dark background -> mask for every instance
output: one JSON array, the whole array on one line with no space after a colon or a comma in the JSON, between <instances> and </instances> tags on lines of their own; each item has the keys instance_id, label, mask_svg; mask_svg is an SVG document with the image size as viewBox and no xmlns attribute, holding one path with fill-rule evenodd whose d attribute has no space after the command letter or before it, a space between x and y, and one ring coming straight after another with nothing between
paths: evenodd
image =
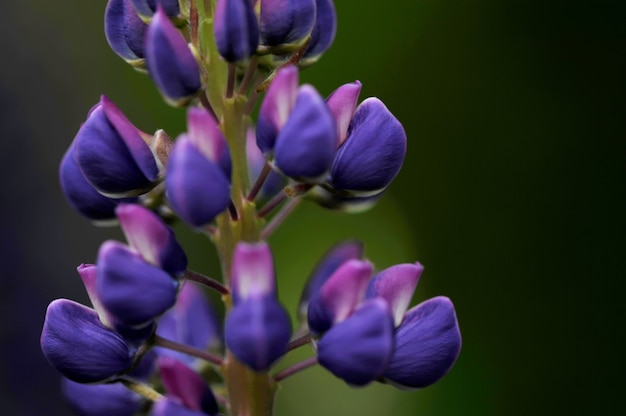
<instances>
[{"instance_id":1,"label":"dark background","mask_svg":"<svg viewBox=\"0 0 626 416\"><path fill-rule=\"evenodd\" d=\"M449 415L616 414L624 411L624 283L626 146L625 123L626 26L624 1L421 0L391 1L336 1L340 27L333 49L301 77L327 95L338 85L358 79L364 83L362 98L378 95L404 124L410 141L405 166L383 201L369 213L345 217L306 204L272 238L284 303L293 311L302 282L317 257L333 242L353 235L366 241L367 254L378 267L419 260L426 266L415 301L443 293L455 302L465 344L457 364L443 381L422 391L409 393L378 385L353 391L319 368L293 378L278 395L278 414ZM38 339L47 303L61 296L87 302L74 267L83 262L93 262L100 243L107 238L120 238L116 230L94 228L70 209L61 196L57 178L58 162L100 93L106 93L139 128L150 132L163 127L174 136L184 129L184 111L167 108L146 77L135 72L109 50L102 31L104 1L23 1L4 2L0 19L0 173L2 194L0 240L0 415L69 415L59 393L58 376L40 354ZM211 273L218 269L211 247L200 237L179 229L195 268Z\"/></svg>"}]
</instances>

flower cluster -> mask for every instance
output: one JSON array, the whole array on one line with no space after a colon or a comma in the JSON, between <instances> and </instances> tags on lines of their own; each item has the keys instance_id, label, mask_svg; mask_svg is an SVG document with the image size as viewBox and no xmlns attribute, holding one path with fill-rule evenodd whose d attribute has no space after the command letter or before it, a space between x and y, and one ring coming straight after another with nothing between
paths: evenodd
<instances>
[{"instance_id":1,"label":"flower cluster","mask_svg":"<svg viewBox=\"0 0 626 416\"><path fill-rule=\"evenodd\" d=\"M187 107L187 129L173 140L163 129L151 134L139 130L112 101L103 96L90 112L60 163L59 177L66 200L80 214L99 225L120 225L128 244L107 240L99 249L96 263L77 267L92 304L92 309L67 299L54 300L47 310L40 343L45 357L64 377L64 391L73 409L80 415L130 415L145 411L156 416L217 415L270 415L277 383L317 363L353 387L379 381L403 388L423 388L442 378L456 361L462 342L453 305L447 297L436 297L408 309L423 268L420 263L401 264L379 271L364 257L362 244L350 240L331 247L305 283L298 312L300 326L294 335L288 311L281 305L277 292L273 256L266 239L303 199L326 208L350 212L366 209L377 201L400 171L406 152L406 134L400 122L377 97L359 101L361 82L345 83L325 98L311 85L299 84L299 71L317 61L333 42L337 21L332 0L109 0L105 12L105 35L113 51L140 72L148 73L168 105ZM224 273L220 281L189 270L185 252L168 224L178 221L206 234L216 246ZM313 354L309 359L279 372L274 367L289 351L310 344ZM197 285L219 292L227 309L221 325ZM255 122L252 116L263 93Z\"/></svg>"}]
</instances>

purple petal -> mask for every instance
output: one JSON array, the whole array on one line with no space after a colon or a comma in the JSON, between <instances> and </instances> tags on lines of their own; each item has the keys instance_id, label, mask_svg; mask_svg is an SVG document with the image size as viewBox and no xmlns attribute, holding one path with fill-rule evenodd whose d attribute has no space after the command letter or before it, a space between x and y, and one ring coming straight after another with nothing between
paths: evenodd
<instances>
[{"instance_id":1,"label":"purple petal","mask_svg":"<svg viewBox=\"0 0 626 416\"><path fill-rule=\"evenodd\" d=\"M176 29L161 7L159 7L152 20L147 31L145 56L149 74L167 103L176 106L186 105L202 87L198 64L181 33Z\"/></svg>"},{"instance_id":2,"label":"purple petal","mask_svg":"<svg viewBox=\"0 0 626 416\"><path fill-rule=\"evenodd\" d=\"M100 321L106 328L113 328L114 319L104 307L101 302L97 293L96 287L97 269L95 265L89 264L81 264L77 269L80 277L83 282L89 298L94 309L98 315Z\"/></svg>"},{"instance_id":3,"label":"purple petal","mask_svg":"<svg viewBox=\"0 0 626 416\"><path fill-rule=\"evenodd\" d=\"M337 189L352 191L365 195L379 192L388 186L400 170L406 153L406 135L401 124L389 111L381 101L375 98L368 98L359 105L353 117L348 130L348 137L344 143L339 149L332 167L330 184Z\"/></svg>"},{"instance_id":4,"label":"purple petal","mask_svg":"<svg viewBox=\"0 0 626 416\"><path fill-rule=\"evenodd\" d=\"M312 31L310 41L301 61L301 65L306 66L311 64L318 60L321 55L332 45L336 34L337 24L337 19L334 4L332 0L316 0L316 18L314 27Z\"/></svg>"},{"instance_id":5,"label":"purple petal","mask_svg":"<svg viewBox=\"0 0 626 416\"><path fill-rule=\"evenodd\" d=\"M149 323L175 304L177 292L178 282L163 270L147 263L138 255L122 244L112 241L106 241L101 247L98 254L96 287L98 295L104 307L119 321L125 325L133 327L140 327Z\"/></svg>"},{"instance_id":6,"label":"purple petal","mask_svg":"<svg viewBox=\"0 0 626 416\"><path fill-rule=\"evenodd\" d=\"M372 272L372 264L367 261L355 260L348 260L341 265L327 280L322 286L319 291L313 295L310 301L308 311L308 320L309 328L314 332L320 334L326 331L332 326L346 319L362 301Z\"/></svg>"},{"instance_id":7,"label":"purple petal","mask_svg":"<svg viewBox=\"0 0 626 416\"><path fill-rule=\"evenodd\" d=\"M274 267L272 254L266 242L250 243L240 242L237 245L233 256L231 285L232 289L233 301L235 304L248 299L276 295Z\"/></svg>"},{"instance_id":8,"label":"purple petal","mask_svg":"<svg viewBox=\"0 0 626 416\"><path fill-rule=\"evenodd\" d=\"M286 45L298 43L311 33L315 20L316 12L314 0L262 0L260 7L259 26L261 41L263 45L273 46Z\"/></svg>"},{"instance_id":9,"label":"purple petal","mask_svg":"<svg viewBox=\"0 0 626 416\"><path fill-rule=\"evenodd\" d=\"M138 130L110 100L102 95L100 103L91 110L86 121L80 129L74 141L74 151L77 162L86 180L105 196L116 197L132 196L141 194L152 188L159 174L156 162L149 147L141 137Z\"/></svg>"},{"instance_id":10,"label":"purple petal","mask_svg":"<svg viewBox=\"0 0 626 416\"><path fill-rule=\"evenodd\" d=\"M316 181L324 176L330 170L336 150L337 138L335 121L324 101L314 88L308 85L303 85L299 90L294 107L286 123L279 133L276 140L275 157L276 166L286 175L298 180L311 181Z\"/></svg>"},{"instance_id":11,"label":"purple petal","mask_svg":"<svg viewBox=\"0 0 626 416\"><path fill-rule=\"evenodd\" d=\"M214 20L214 32L218 51L223 58L229 62L238 62L246 59L252 56L256 51L259 41L258 23L250 0L221 0L217 2Z\"/></svg>"},{"instance_id":12,"label":"purple petal","mask_svg":"<svg viewBox=\"0 0 626 416\"><path fill-rule=\"evenodd\" d=\"M214 347L220 343L221 330L216 316L202 292L194 284L186 282L179 293L174 307L167 311L158 321L157 334L161 337L199 349L203 350ZM169 349L158 348L159 354L171 356L190 364L196 360L192 357Z\"/></svg>"},{"instance_id":13,"label":"purple petal","mask_svg":"<svg viewBox=\"0 0 626 416\"><path fill-rule=\"evenodd\" d=\"M174 211L186 222L196 227L202 226L212 221L217 215L226 210L230 202L230 183L219 166L206 158L200 152L188 139L181 137L174 146L170 155L165 183L167 198Z\"/></svg>"},{"instance_id":14,"label":"purple petal","mask_svg":"<svg viewBox=\"0 0 626 416\"><path fill-rule=\"evenodd\" d=\"M109 0L106 7L105 14L105 36L110 46L115 53L131 64L137 66L143 65L144 51L144 45L145 33L147 26L140 18L129 0Z\"/></svg>"},{"instance_id":15,"label":"purple petal","mask_svg":"<svg viewBox=\"0 0 626 416\"><path fill-rule=\"evenodd\" d=\"M279 358L285 353L291 334L291 323L288 315L282 306L272 297L248 299L238 303L230 311L226 318L225 329L225 339L228 349L234 354L237 359L258 372L265 371Z\"/></svg>"},{"instance_id":16,"label":"purple petal","mask_svg":"<svg viewBox=\"0 0 626 416\"><path fill-rule=\"evenodd\" d=\"M77 383L65 378L62 380L63 388L63 392L70 407L75 414L83 416L130 416L134 415L139 411L143 401L141 396L131 391L121 383L103 384L87 384Z\"/></svg>"},{"instance_id":17,"label":"purple petal","mask_svg":"<svg viewBox=\"0 0 626 416\"><path fill-rule=\"evenodd\" d=\"M104 224L115 221L115 207L123 199L113 199L106 197L98 192L84 177L75 159L74 145L72 144L63 157L60 165L59 176L62 191L66 199L72 208L88 219Z\"/></svg>"},{"instance_id":18,"label":"purple petal","mask_svg":"<svg viewBox=\"0 0 626 416\"><path fill-rule=\"evenodd\" d=\"M230 178L231 174L231 160L227 142L216 121L212 115L202 108L193 107L188 110L187 119L188 132L187 136L196 148L208 159L217 164L219 164L226 177Z\"/></svg>"},{"instance_id":19,"label":"purple petal","mask_svg":"<svg viewBox=\"0 0 626 416\"><path fill-rule=\"evenodd\" d=\"M155 214L142 206L134 204L119 204L116 211L121 227L131 247L137 251L146 262L163 269L174 276L180 276L187 269L187 258L182 248L177 241L172 230Z\"/></svg>"},{"instance_id":20,"label":"purple petal","mask_svg":"<svg viewBox=\"0 0 626 416\"><path fill-rule=\"evenodd\" d=\"M82 383L101 382L124 372L132 365L133 357L129 347L121 336L103 326L94 310L67 299L57 299L48 306L40 340L43 353L50 363L68 379Z\"/></svg>"},{"instance_id":21,"label":"purple petal","mask_svg":"<svg viewBox=\"0 0 626 416\"><path fill-rule=\"evenodd\" d=\"M448 372L455 362L460 352L461 344L461 337L453 304L447 297L436 297L423 302L406 313L403 322L396 331L395 338L396 345L392 359L384 375L386 379L395 385L407 388L423 388L436 382Z\"/></svg>"},{"instance_id":22,"label":"purple petal","mask_svg":"<svg viewBox=\"0 0 626 416\"><path fill-rule=\"evenodd\" d=\"M197 373L181 362L173 358L163 356L158 359L157 363L163 384L168 395L178 400L189 410L203 411L207 414L213 414L218 412L218 406L214 396L205 382Z\"/></svg>"},{"instance_id":23,"label":"purple petal","mask_svg":"<svg viewBox=\"0 0 626 416\"><path fill-rule=\"evenodd\" d=\"M323 255L308 278L299 303L298 311L301 319L306 320L307 313L309 302L312 296L317 293L330 276L344 263L352 259L362 259L363 253L363 244L358 241L350 240L335 245Z\"/></svg>"},{"instance_id":24,"label":"purple petal","mask_svg":"<svg viewBox=\"0 0 626 416\"><path fill-rule=\"evenodd\" d=\"M404 264L396 265L386 269L379 273L370 281L366 294L366 298L380 297L386 300L390 306L394 320L395 325L398 326L402 321L405 313L411 301L413 294L423 270L423 267L419 262L414 264Z\"/></svg>"},{"instance_id":25,"label":"purple petal","mask_svg":"<svg viewBox=\"0 0 626 416\"><path fill-rule=\"evenodd\" d=\"M380 377L386 369L393 351L393 323L386 302L381 299L373 299L364 304L349 318L330 329L321 339L318 343L318 360L321 365L330 371L336 376L355 386L363 386Z\"/></svg>"},{"instance_id":26,"label":"purple petal","mask_svg":"<svg viewBox=\"0 0 626 416\"><path fill-rule=\"evenodd\" d=\"M345 84L336 89L326 100L328 106L335 119L337 125L338 141L338 148L346 140L347 136L348 128L356 107L362 84L358 80L352 83Z\"/></svg>"},{"instance_id":27,"label":"purple petal","mask_svg":"<svg viewBox=\"0 0 626 416\"><path fill-rule=\"evenodd\" d=\"M279 71L272 81L260 108L256 132L258 146L261 150L263 154L267 155L273 152L278 134L286 123L296 102L298 83L298 68L291 66L287 66Z\"/></svg>"}]
</instances>

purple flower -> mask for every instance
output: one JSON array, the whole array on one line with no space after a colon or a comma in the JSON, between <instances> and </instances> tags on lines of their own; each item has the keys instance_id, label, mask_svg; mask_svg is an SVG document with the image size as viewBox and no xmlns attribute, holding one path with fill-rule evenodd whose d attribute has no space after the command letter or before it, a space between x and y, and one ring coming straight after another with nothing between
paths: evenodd
<instances>
[{"instance_id":1,"label":"purple flower","mask_svg":"<svg viewBox=\"0 0 626 416\"><path fill-rule=\"evenodd\" d=\"M94 188L105 196L117 198L139 195L153 188L159 173L156 161L148 145L142 138L139 131L109 99L102 95L100 102L90 111L86 121L80 129L73 143L75 159L84 177Z\"/></svg>"},{"instance_id":2,"label":"purple flower","mask_svg":"<svg viewBox=\"0 0 626 416\"><path fill-rule=\"evenodd\" d=\"M48 306L41 336L41 347L45 356L52 365L67 378L80 383L103 382L127 371L133 363L133 352L123 338L117 333L103 326L94 310L67 299L57 299Z\"/></svg>"},{"instance_id":3,"label":"purple flower","mask_svg":"<svg viewBox=\"0 0 626 416\"><path fill-rule=\"evenodd\" d=\"M202 86L198 64L181 33L176 29L160 5L149 26L146 37L145 58L149 74L167 103L174 106L185 106L193 99L200 90Z\"/></svg>"},{"instance_id":4,"label":"purple flower","mask_svg":"<svg viewBox=\"0 0 626 416\"><path fill-rule=\"evenodd\" d=\"M359 105L353 115L349 126L346 139L338 150L332 166L329 183L334 189L347 196L368 196L378 194L388 186L400 170L406 153L406 134L401 124L389 111L381 101L376 98L368 98Z\"/></svg>"},{"instance_id":5,"label":"purple flower","mask_svg":"<svg viewBox=\"0 0 626 416\"><path fill-rule=\"evenodd\" d=\"M232 291L234 306L226 317L225 330L225 341L228 348L237 359L256 371L265 371L279 358L285 353L291 334L291 323L288 315L276 298L276 292L273 262L270 250L266 243L262 242L253 244L240 242L236 247L233 259L232 276Z\"/></svg>"},{"instance_id":6,"label":"purple flower","mask_svg":"<svg viewBox=\"0 0 626 416\"><path fill-rule=\"evenodd\" d=\"M214 313L202 292L193 283L187 282L183 286L179 293L174 307L169 310L158 320L157 335L170 340L202 350L209 348L214 348L220 344L221 329ZM190 365L196 360L192 357L166 348L157 348L159 355L171 356Z\"/></svg>"},{"instance_id":7,"label":"purple flower","mask_svg":"<svg viewBox=\"0 0 626 416\"><path fill-rule=\"evenodd\" d=\"M271 47L282 46L281 50L286 49L288 50L298 46L312 31L315 20L316 13L315 0L261 0L260 7L259 25L261 41L262 44Z\"/></svg>"},{"instance_id":8,"label":"purple flower","mask_svg":"<svg viewBox=\"0 0 626 416\"><path fill-rule=\"evenodd\" d=\"M396 330L395 337L395 349L389 365L384 373L385 379L395 385L404 388L421 388L431 385L443 377L454 364L460 352L461 346L461 336L453 304L447 297L436 297L423 302L410 310L405 314L402 322Z\"/></svg>"},{"instance_id":9,"label":"purple flower","mask_svg":"<svg viewBox=\"0 0 626 416\"><path fill-rule=\"evenodd\" d=\"M259 110L259 114L256 132L258 146L262 152L267 157L272 157L277 137L280 131L286 123L295 105L298 87L298 71L296 67L288 66L279 70L275 77L272 81Z\"/></svg>"},{"instance_id":10,"label":"purple flower","mask_svg":"<svg viewBox=\"0 0 626 416\"><path fill-rule=\"evenodd\" d=\"M172 357L162 356L157 360L157 364L163 384L170 398L174 399L183 405L185 409L202 412L207 415L216 415L219 409L215 398L208 386L200 376L186 365Z\"/></svg>"},{"instance_id":11,"label":"purple flower","mask_svg":"<svg viewBox=\"0 0 626 416\"><path fill-rule=\"evenodd\" d=\"M114 199L106 197L98 192L85 178L76 161L75 154L75 147L73 143L63 157L60 165L59 176L62 191L70 206L85 217L99 224L104 225L114 222L116 218L115 208L119 202L129 202L134 200L129 198L123 199Z\"/></svg>"},{"instance_id":12,"label":"purple flower","mask_svg":"<svg viewBox=\"0 0 626 416\"><path fill-rule=\"evenodd\" d=\"M328 173L335 155L337 138L335 121L324 101L314 88L308 85L304 85L299 88L294 107L285 124L276 137L275 158L275 164L284 174L294 179L309 182L315 182L322 178Z\"/></svg>"},{"instance_id":13,"label":"purple flower","mask_svg":"<svg viewBox=\"0 0 626 416\"><path fill-rule=\"evenodd\" d=\"M301 320L306 321L308 311L308 307L311 297L320 291L320 289L340 266L349 260L358 260L363 258L363 243L356 241L350 240L335 245L326 252L318 262L311 274L309 276L299 302L298 312Z\"/></svg>"},{"instance_id":14,"label":"purple flower","mask_svg":"<svg viewBox=\"0 0 626 416\"><path fill-rule=\"evenodd\" d=\"M187 408L183 405L172 399L166 398L156 402L153 406L150 415L153 416L206 416L207 414L201 411L195 410L191 410Z\"/></svg>"},{"instance_id":15,"label":"purple flower","mask_svg":"<svg viewBox=\"0 0 626 416\"><path fill-rule=\"evenodd\" d=\"M165 14L170 17L174 17L178 16L180 12L179 7L179 0L129 0L140 15L144 17L151 17L157 10L157 6L162 7Z\"/></svg>"},{"instance_id":16,"label":"purple flower","mask_svg":"<svg viewBox=\"0 0 626 416\"><path fill-rule=\"evenodd\" d=\"M218 51L223 58L227 61L233 63L245 60L252 56L256 51L259 41L259 33L257 20L250 0L218 0L216 7L214 21L214 32Z\"/></svg>"},{"instance_id":17,"label":"purple flower","mask_svg":"<svg viewBox=\"0 0 626 416\"><path fill-rule=\"evenodd\" d=\"M380 298L376 298L366 302L347 319L332 327L319 341L317 345L318 360L321 365L330 371L336 376L355 386L363 386L379 378L386 370L393 351L393 322L386 301Z\"/></svg>"},{"instance_id":18,"label":"purple flower","mask_svg":"<svg viewBox=\"0 0 626 416\"><path fill-rule=\"evenodd\" d=\"M178 287L178 281L165 271L148 263L139 255L123 244L112 241L106 241L101 247L98 254L96 287L99 298L105 308L118 321L125 326L138 329L146 326L175 304Z\"/></svg>"},{"instance_id":19,"label":"purple flower","mask_svg":"<svg viewBox=\"0 0 626 416\"><path fill-rule=\"evenodd\" d=\"M352 259L341 264L320 288L317 292L312 295L308 308L308 321L309 327L313 333L318 334L324 333L333 326L349 317L362 301L372 272L372 264L367 261Z\"/></svg>"},{"instance_id":20,"label":"purple flower","mask_svg":"<svg viewBox=\"0 0 626 416\"><path fill-rule=\"evenodd\" d=\"M87 384L77 383L64 378L62 382L63 388L63 392L71 408L77 415L86 416L131 416L136 414L140 409L143 403L142 397L136 393L130 391L127 387L120 383L104 384Z\"/></svg>"},{"instance_id":21,"label":"purple flower","mask_svg":"<svg viewBox=\"0 0 626 416\"><path fill-rule=\"evenodd\" d=\"M104 24L105 28L105 36L112 50L119 56L133 66L139 68L144 68L144 42L147 25L141 20L133 6L129 0L109 0L106 7Z\"/></svg>"},{"instance_id":22,"label":"purple flower","mask_svg":"<svg viewBox=\"0 0 626 416\"><path fill-rule=\"evenodd\" d=\"M300 62L300 66L307 66L312 64L317 61L326 50L330 48L335 38L337 26L337 19L334 4L332 0L315 0L316 4L316 12L315 23L311 34L311 38L308 46L304 53L303 58Z\"/></svg>"},{"instance_id":23,"label":"purple flower","mask_svg":"<svg viewBox=\"0 0 626 416\"><path fill-rule=\"evenodd\" d=\"M187 257L180 245L177 241L173 232L157 215L142 206L134 204L119 204L116 211L122 229L130 245L146 262L164 270L173 276L181 276L187 268Z\"/></svg>"}]
</instances>

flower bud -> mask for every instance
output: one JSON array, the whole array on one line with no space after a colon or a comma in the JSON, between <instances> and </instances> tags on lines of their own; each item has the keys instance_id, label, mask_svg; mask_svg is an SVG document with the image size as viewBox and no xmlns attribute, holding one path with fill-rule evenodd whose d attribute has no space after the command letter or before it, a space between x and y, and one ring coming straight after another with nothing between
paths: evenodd
<instances>
[{"instance_id":1,"label":"flower bud","mask_svg":"<svg viewBox=\"0 0 626 416\"><path fill-rule=\"evenodd\" d=\"M308 66L317 61L326 50L330 48L334 40L337 27L337 19L334 4L332 0L316 0L316 12L315 23L311 34L311 38L299 65L303 67Z\"/></svg>"},{"instance_id":2,"label":"flower bud","mask_svg":"<svg viewBox=\"0 0 626 416\"><path fill-rule=\"evenodd\" d=\"M189 138L183 136L178 138L172 150L168 164L168 169L165 182L166 186L166 196L173 210L185 221L195 227L200 227L212 221L215 217L226 209L230 202L230 180L225 175L222 168L215 162L209 159L193 144Z\"/></svg>"},{"instance_id":3,"label":"flower bud","mask_svg":"<svg viewBox=\"0 0 626 416\"><path fill-rule=\"evenodd\" d=\"M129 202L133 200L128 198L124 199L114 199L106 197L100 193L86 180L77 163L75 157L75 147L73 143L63 157L60 165L59 174L61 189L66 199L72 208L85 217L93 221L99 225L107 225L115 222L115 208L117 204L123 201Z\"/></svg>"},{"instance_id":4,"label":"flower bud","mask_svg":"<svg viewBox=\"0 0 626 416\"><path fill-rule=\"evenodd\" d=\"M226 139L221 131L215 118L204 109L191 107L188 111L187 118L187 136L192 144L208 159L219 165L227 178L231 177L232 164L229 150Z\"/></svg>"},{"instance_id":5,"label":"flower bud","mask_svg":"<svg viewBox=\"0 0 626 416\"><path fill-rule=\"evenodd\" d=\"M173 398L187 409L194 411L202 411L202 414L213 415L217 414L219 409L215 398L212 392L202 378L194 371L186 365L171 357L163 356L158 359L157 364L162 381L169 397Z\"/></svg>"},{"instance_id":6,"label":"flower bud","mask_svg":"<svg viewBox=\"0 0 626 416\"><path fill-rule=\"evenodd\" d=\"M395 349L391 360L384 374L385 379L396 386L403 388L423 388L435 383L447 373L456 361L461 349L461 336L453 304L447 297L436 297L421 303L407 312L400 326L396 329L395 338Z\"/></svg>"},{"instance_id":7,"label":"flower bud","mask_svg":"<svg viewBox=\"0 0 626 416\"><path fill-rule=\"evenodd\" d=\"M233 303L236 304L251 298L272 297L276 296L275 279L273 260L269 246L265 242L251 243L244 243L242 242L237 244L233 256L231 285L232 289Z\"/></svg>"},{"instance_id":8,"label":"flower bud","mask_svg":"<svg viewBox=\"0 0 626 416\"><path fill-rule=\"evenodd\" d=\"M356 108L359 95L361 90L362 84L358 80L352 83L345 84L336 89L326 100L329 109L335 119L337 126L338 139L337 147L341 146L346 139L349 126Z\"/></svg>"},{"instance_id":9,"label":"flower bud","mask_svg":"<svg viewBox=\"0 0 626 416\"><path fill-rule=\"evenodd\" d=\"M165 14L170 17L176 17L180 14L179 5L179 0L129 0L132 4L136 10L138 14L145 18L150 18L157 10L157 6L161 6Z\"/></svg>"},{"instance_id":10,"label":"flower bud","mask_svg":"<svg viewBox=\"0 0 626 416\"><path fill-rule=\"evenodd\" d=\"M372 264L367 261L356 260L352 259L345 262L335 271L311 298L308 309L308 324L312 332L320 334L326 331L332 326L346 319L362 301L372 272Z\"/></svg>"},{"instance_id":11,"label":"flower bud","mask_svg":"<svg viewBox=\"0 0 626 416\"><path fill-rule=\"evenodd\" d=\"M96 284L97 278L97 267L92 264L82 264L76 268L85 288L93 308L96 312L101 323L108 328L113 328L114 319L106 309L104 308L97 292Z\"/></svg>"},{"instance_id":12,"label":"flower bud","mask_svg":"<svg viewBox=\"0 0 626 416\"><path fill-rule=\"evenodd\" d=\"M319 292L321 288L324 284L340 266L349 260L357 260L362 259L363 253L363 244L358 241L349 240L338 244L329 249L319 261L312 272L309 276L305 287L300 298L298 310L301 320L306 320L309 302L312 296Z\"/></svg>"},{"instance_id":13,"label":"flower bud","mask_svg":"<svg viewBox=\"0 0 626 416\"><path fill-rule=\"evenodd\" d=\"M348 137L338 150L333 164L329 182L332 187L345 193L349 196L366 196L378 193L386 188L393 180L401 168L406 152L406 134L401 124L378 98L368 98L358 106L353 116L348 129Z\"/></svg>"},{"instance_id":14,"label":"flower bud","mask_svg":"<svg viewBox=\"0 0 626 416\"><path fill-rule=\"evenodd\" d=\"M279 358L286 352L291 334L291 325L289 317L286 311L278 302L274 296L246 299L236 304L227 315L225 325L225 341L228 348L238 360L258 372L265 371Z\"/></svg>"},{"instance_id":15,"label":"flower bud","mask_svg":"<svg viewBox=\"0 0 626 416\"><path fill-rule=\"evenodd\" d=\"M214 32L218 51L223 58L227 61L233 63L245 60L251 57L256 51L259 41L259 33L257 20L250 0L221 0L217 2L214 19Z\"/></svg>"},{"instance_id":16,"label":"flower bud","mask_svg":"<svg viewBox=\"0 0 626 416\"><path fill-rule=\"evenodd\" d=\"M423 270L423 266L419 263L413 264L401 264L390 267L380 272L370 280L366 293L366 299L377 297L385 299L389 304L394 320L396 326L402 322L405 313L411 301L413 294Z\"/></svg>"},{"instance_id":17,"label":"flower bud","mask_svg":"<svg viewBox=\"0 0 626 416\"><path fill-rule=\"evenodd\" d=\"M176 29L160 5L149 26L146 37L146 44L145 57L149 74L166 102L173 106L185 106L193 99L200 90L202 86L198 64L181 33Z\"/></svg>"},{"instance_id":18,"label":"flower bud","mask_svg":"<svg viewBox=\"0 0 626 416\"><path fill-rule=\"evenodd\" d=\"M292 66L288 66L280 69L272 81L263 101L260 108L256 132L257 144L263 154L267 157L271 156L274 150L276 139L280 131L286 123L292 111L295 104L298 90L298 69Z\"/></svg>"},{"instance_id":19,"label":"flower bud","mask_svg":"<svg viewBox=\"0 0 626 416\"><path fill-rule=\"evenodd\" d=\"M149 147L141 137L138 130L110 100L103 96L100 101L90 112L86 121L81 127L73 143L76 161L85 178L94 188L105 196L118 198L142 194L153 188L159 174L156 161Z\"/></svg>"},{"instance_id":20,"label":"flower bud","mask_svg":"<svg viewBox=\"0 0 626 416\"><path fill-rule=\"evenodd\" d=\"M313 29L316 14L315 9L315 0L261 0L260 4L259 27L261 42L263 45L271 47L279 47L277 53L284 52L298 48L299 44L310 34Z\"/></svg>"},{"instance_id":21,"label":"flower bud","mask_svg":"<svg viewBox=\"0 0 626 416\"><path fill-rule=\"evenodd\" d=\"M101 246L98 254L96 287L98 295L103 305L117 321L126 326L133 328L143 328L175 304L178 287L178 283L173 277L163 270L145 262L141 257L122 244L112 241L107 241Z\"/></svg>"},{"instance_id":22,"label":"flower bud","mask_svg":"<svg viewBox=\"0 0 626 416\"><path fill-rule=\"evenodd\" d=\"M109 0L106 7L104 24L105 28L105 36L112 50L119 56L133 66L140 69L145 68L144 53L144 43L147 26L137 14L135 9L129 0Z\"/></svg>"},{"instance_id":23,"label":"flower bud","mask_svg":"<svg viewBox=\"0 0 626 416\"><path fill-rule=\"evenodd\" d=\"M335 121L324 101L313 87L308 85L303 85L299 90L293 110L284 126L280 131L276 140L275 157L275 164L285 175L295 179L307 182L314 182L324 177L331 167L336 150L337 138Z\"/></svg>"},{"instance_id":24,"label":"flower bud","mask_svg":"<svg viewBox=\"0 0 626 416\"><path fill-rule=\"evenodd\" d=\"M133 392L121 383L101 384L87 384L77 383L65 378L63 380L63 392L71 408L75 414L83 416L133 416L139 411L143 402L142 397L138 394Z\"/></svg>"},{"instance_id":25,"label":"flower bud","mask_svg":"<svg viewBox=\"0 0 626 416\"><path fill-rule=\"evenodd\" d=\"M177 241L173 232L157 215L142 206L134 204L119 204L116 211L121 227L130 246L139 253L145 261L165 271L174 276L181 276L187 268L187 256Z\"/></svg>"},{"instance_id":26,"label":"flower bud","mask_svg":"<svg viewBox=\"0 0 626 416\"><path fill-rule=\"evenodd\" d=\"M318 360L321 365L346 382L355 386L363 386L379 378L386 369L393 351L393 322L386 302L379 298L366 302L347 319L333 327L320 339L317 345Z\"/></svg>"},{"instance_id":27,"label":"flower bud","mask_svg":"<svg viewBox=\"0 0 626 416\"><path fill-rule=\"evenodd\" d=\"M133 364L133 355L125 341L120 335L103 326L94 310L67 299L57 299L48 306L41 336L41 347L44 354L50 363L67 378L80 383L103 382L126 371Z\"/></svg>"}]
</instances>

